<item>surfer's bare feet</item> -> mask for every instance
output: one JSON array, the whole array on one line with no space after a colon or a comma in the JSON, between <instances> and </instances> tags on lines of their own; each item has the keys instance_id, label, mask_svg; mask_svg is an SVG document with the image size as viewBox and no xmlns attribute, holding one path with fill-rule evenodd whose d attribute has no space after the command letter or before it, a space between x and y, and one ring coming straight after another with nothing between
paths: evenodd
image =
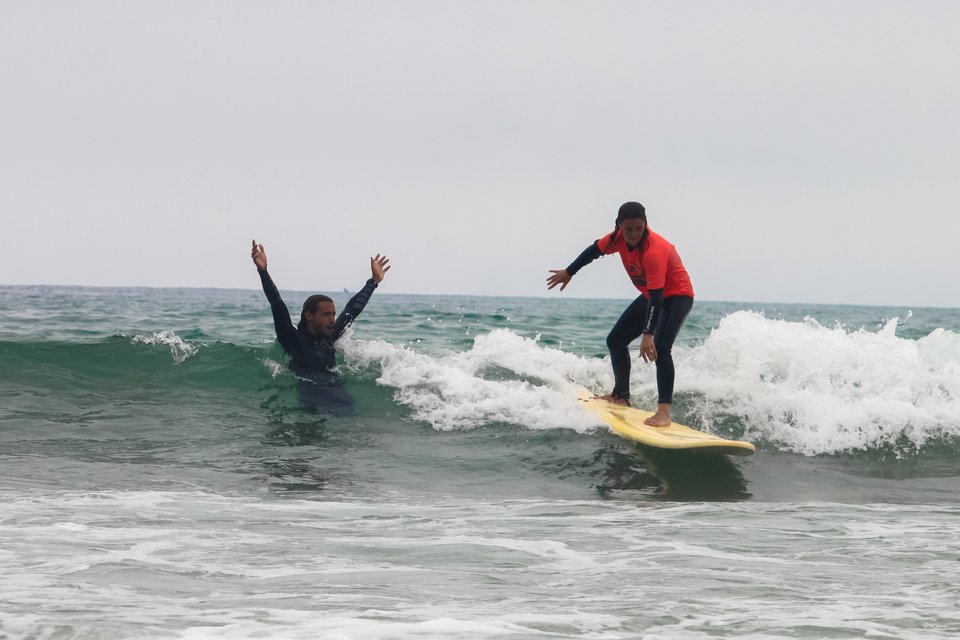
<instances>
[{"instance_id":1,"label":"surfer's bare feet","mask_svg":"<svg viewBox=\"0 0 960 640\"><path fill-rule=\"evenodd\" d=\"M617 405L629 407L629 399L620 397L619 395L611 393L606 395L600 396L595 396L599 399Z\"/></svg>"},{"instance_id":2,"label":"surfer's bare feet","mask_svg":"<svg viewBox=\"0 0 960 640\"><path fill-rule=\"evenodd\" d=\"M661 403L654 415L644 420L644 424L655 427L669 427L672 423L670 409L670 404Z\"/></svg>"}]
</instances>

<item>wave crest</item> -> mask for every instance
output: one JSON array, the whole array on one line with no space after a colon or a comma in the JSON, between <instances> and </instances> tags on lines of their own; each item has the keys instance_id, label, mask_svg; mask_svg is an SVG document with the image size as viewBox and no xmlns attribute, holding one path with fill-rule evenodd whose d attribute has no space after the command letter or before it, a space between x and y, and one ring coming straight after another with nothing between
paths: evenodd
<instances>
[{"instance_id":1,"label":"wave crest","mask_svg":"<svg viewBox=\"0 0 960 640\"><path fill-rule=\"evenodd\" d=\"M861 328L851 332L840 326L828 329L808 317L803 323L769 319L759 312L739 311L725 317L700 346L686 351L678 364L684 386L700 395L697 412L708 427L731 415L739 417L749 433L803 454L818 454L866 448L896 446L906 440L918 447L933 439L960 436L960 339L955 332L939 329L916 341L897 337L898 318L893 318L875 333Z\"/></svg>"},{"instance_id":2,"label":"wave crest","mask_svg":"<svg viewBox=\"0 0 960 640\"><path fill-rule=\"evenodd\" d=\"M195 344L188 342L172 331L155 332L147 336L137 334L130 339L133 344L158 345L163 345L168 347L175 363L179 365L198 352L199 346Z\"/></svg>"}]
</instances>

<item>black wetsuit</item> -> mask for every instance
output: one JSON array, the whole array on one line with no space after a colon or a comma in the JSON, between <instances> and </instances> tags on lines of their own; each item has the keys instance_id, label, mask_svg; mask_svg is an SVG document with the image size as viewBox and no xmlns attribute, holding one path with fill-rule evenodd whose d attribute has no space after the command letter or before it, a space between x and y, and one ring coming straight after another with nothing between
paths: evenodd
<instances>
[{"instance_id":1,"label":"black wetsuit","mask_svg":"<svg viewBox=\"0 0 960 640\"><path fill-rule=\"evenodd\" d=\"M693 298L688 296L673 296L662 298L662 290L658 290L661 294L660 311L657 315L659 320L652 331L648 330L647 320L653 315L649 309L654 303L641 296L637 297L622 314L608 335L606 342L611 355L611 363L614 373L615 381L613 393L625 399L629 399L629 383L631 367L631 358L629 352L629 344L644 333L652 333L656 352L656 375L658 391L658 404L672 403L675 377L675 370L672 354L672 347L686 318L693 307ZM655 296L652 290L651 299Z\"/></svg>"},{"instance_id":2,"label":"black wetsuit","mask_svg":"<svg viewBox=\"0 0 960 640\"><path fill-rule=\"evenodd\" d=\"M289 367L301 380L300 390L301 400L312 406L330 410L340 406L338 413L352 412L352 402L333 370L336 365L336 353L334 344L365 307L378 284L372 279L368 279L364 287L348 301L344 309L336 319L331 336L320 336L293 325L289 311L272 279L266 270L258 270L265 295L270 303L278 342L290 357Z\"/></svg>"}]
</instances>

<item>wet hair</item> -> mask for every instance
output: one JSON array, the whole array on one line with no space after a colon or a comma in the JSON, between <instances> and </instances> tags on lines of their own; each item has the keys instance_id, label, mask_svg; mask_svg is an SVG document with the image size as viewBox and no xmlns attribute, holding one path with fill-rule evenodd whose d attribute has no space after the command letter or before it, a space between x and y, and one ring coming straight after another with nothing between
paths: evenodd
<instances>
[{"instance_id":1,"label":"wet hair","mask_svg":"<svg viewBox=\"0 0 960 640\"><path fill-rule=\"evenodd\" d=\"M619 208L617 217L615 221L615 234L609 245L609 249L612 249L622 232L620 230L621 224L626 220L632 220L639 219L647 222L645 208L641 203L635 202L626 202ZM642 245L647 238L649 233L649 228L645 226L644 231L638 245Z\"/></svg>"},{"instance_id":2,"label":"wet hair","mask_svg":"<svg viewBox=\"0 0 960 640\"><path fill-rule=\"evenodd\" d=\"M321 294L316 294L310 296L304 301L299 322L297 326L297 330L302 330L305 326L306 320L305 316L307 312L311 313L315 313L320 303L327 302L333 303L333 301L331 297Z\"/></svg>"}]
</instances>

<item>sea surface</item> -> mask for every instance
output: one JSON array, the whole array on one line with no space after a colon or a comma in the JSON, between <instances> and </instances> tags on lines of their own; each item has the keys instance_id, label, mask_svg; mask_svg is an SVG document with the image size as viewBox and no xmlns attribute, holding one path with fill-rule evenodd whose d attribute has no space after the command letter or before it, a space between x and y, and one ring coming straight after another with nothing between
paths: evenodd
<instances>
[{"instance_id":1,"label":"sea surface","mask_svg":"<svg viewBox=\"0 0 960 640\"><path fill-rule=\"evenodd\" d=\"M340 375L353 401L353 412L330 413L305 401L274 337L269 308L260 290L33 287L1 286L0 291L0 639L126 638L457 639L957 638L960 631L960 309L697 302L674 349L677 377L674 418L697 428L757 444L752 458L658 452L622 441L576 404L576 385L603 393L613 386L604 337L629 300L390 295L378 292L340 345ZM651 409L655 400L654 368L635 358L633 401ZM294 315L308 292L282 292Z\"/></svg>"}]
</instances>

